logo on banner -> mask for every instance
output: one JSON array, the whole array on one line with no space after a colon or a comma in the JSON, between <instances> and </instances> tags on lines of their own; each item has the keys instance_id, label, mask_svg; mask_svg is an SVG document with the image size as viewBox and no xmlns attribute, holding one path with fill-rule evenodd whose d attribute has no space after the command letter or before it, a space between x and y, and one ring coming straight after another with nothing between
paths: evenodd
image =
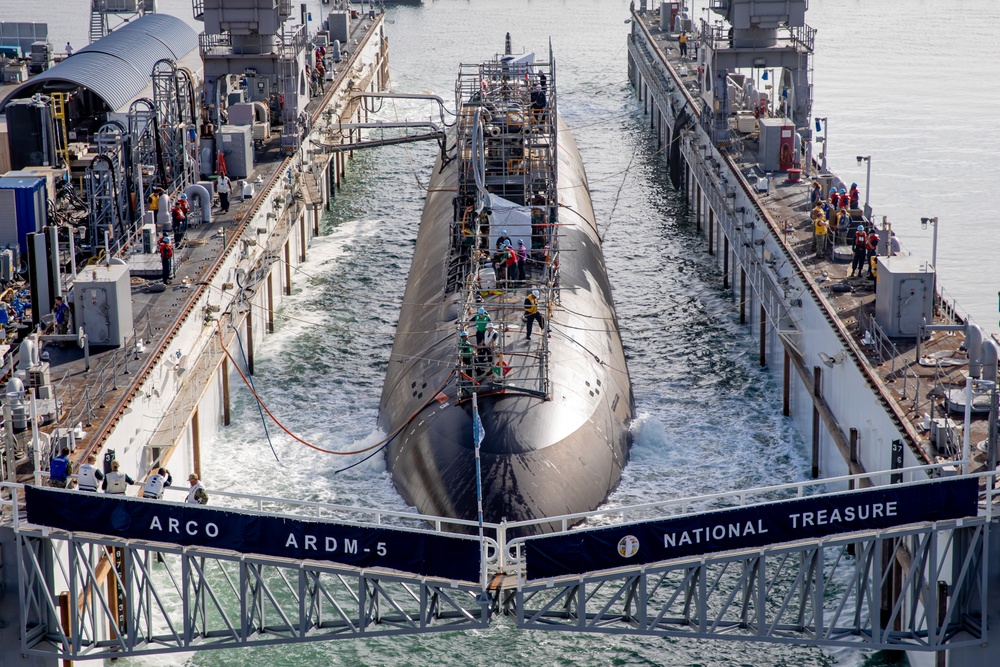
<instances>
[{"instance_id":1,"label":"logo on banner","mask_svg":"<svg viewBox=\"0 0 1000 667\"><path fill-rule=\"evenodd\" d=\"M618 543L618 551L621 556L628 559L638 553L640 541L635 536L629 535L625 535Z\"/></svg>"}]
</instances>

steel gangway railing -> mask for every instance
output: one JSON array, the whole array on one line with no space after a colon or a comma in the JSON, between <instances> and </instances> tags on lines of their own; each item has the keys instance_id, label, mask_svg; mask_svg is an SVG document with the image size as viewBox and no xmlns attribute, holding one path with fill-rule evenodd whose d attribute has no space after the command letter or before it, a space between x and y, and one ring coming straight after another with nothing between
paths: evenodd
<instances>
[{"instance_id":1,"label":"steel gangway railing","mask_svg":"<svg viewBox=\"0 0 1000 667\"><path fill-rule=\"evenodd\" d=\"M29 655L82 659L485 628L498 613L513 617L521 629L606 633L930 651L982 643L987 626L989 532L998 502L995 473L979 473L978 513L973 516L853 532L549 578L532 578L531 537L519 537L532 522L488 523L479 556L487 561L488 581L463 581L382 569L364 569L321 560L297 560L155 541L109 537L100 533L70 532L27 523L21 484L0 485L0 529L14 529L17 552L22 651ZM882 486L898 474L904 488L943 475L947 467L941 464L719 493L634 506L613 507L543 520L561 534L689 516L712 518L707 512L824 496L849 484ZM333 522L338 525L393 527L419 534L469 533L475 522L384 509L356 507L210 490L213 506L256 512L269 517ZM180 500L180 491L170 491L166 500Z\"/></svg>"},{"instance_id":2,"label":"steel gangway railing","mask_svg":"<svg viewBox=\"0 0 1000 667\"><path fill-rule=\"evenodd\" d=\"M790 542L552 578L532 579L523 549L532 539L521 537L504 542L506 558L518 580L515 600L508 609L521 629L790 643L830 647L932 651L981 645L986 636L991 523L995 522L1000 501L995 471L973 475L980 485L978 515ZM629 518L671 513L678 518L693 512L817 494L822 497L825 485L859 484L863 480L884 485L895 474L908 481L942 474L951 464L942 464L734 492L618 509ZM587 514L587 521L604 526L612 509ZM520 527L507 524L508 534Z\"/></svg>"},{"instance_id":3,"label":"steel gangway railing","mask_svg":"<svg viewBox=\"0 0 1000 667\"><path fill-rule=\"evenodd\" d=\"M548 337L540 332L541 345L530 350L514 345L522 330L523 298L532 288L539 291L538 307L547 320L558 294L557 176L554 63L513 64L497 60L485 63L461 66L456 86L456 104L459 110L456 154L459 161L459 192L455 209L448 289L459 288L464 296L459 321L461 329L472 328L472 321L480 307L487 310L500 336L495 349L469 351L474 331L468 330L467 342L457 342L456 366L460 398L475 392L502 393L517 392L548 397ZM498 263L502 249L489 247L498 230L491 230L489 213L479 214L484 205L484 189L532 210L532 228L527 257L518 258L524 277L508 275ZM543 87L548 96L544 110L531 107ZM535 209L541 220L534 220Z\"/></svg>"},{"instance_id":4,"label":"steel gangway railing","mask_svg":"<svg viewBox=\"0 0 1000 667\"><path fill-rule=\"evenodd\" d=\"M110 537L99 533L69 532L26 523L23 485L0 484L0 528L13 529L17 549L22 652L28 655L64 659L99 659L264 645L477 629L485 628L489 621L489 601L482 599L482 582L440 578L376 568L363 569L320 560L295 560L172 543ZM213 501L257 505L262 515L298 518L314 514L321 505L212 491ZM342 508L326 505L320 511L354 519L353 526L380 526L405 520L405 513ZM495 560L500 552L493 541L491 551ZM448 525L473 523L447 520ZM457 538L476 541L474 536Z\"/></svg>"}]
</instances>

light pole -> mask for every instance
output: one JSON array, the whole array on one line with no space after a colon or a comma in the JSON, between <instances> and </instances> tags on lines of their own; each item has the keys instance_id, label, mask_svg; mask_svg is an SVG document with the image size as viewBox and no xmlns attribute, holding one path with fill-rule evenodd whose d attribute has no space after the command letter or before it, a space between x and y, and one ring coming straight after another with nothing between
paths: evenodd
<instances>
[{"instance_id":1,"label":"light pole","mask_svg":"<svg viewBox=\"0 0 1000 667\"><path fill-rule=\"evenodd\" d=\"M867 162L866 190L864 208L864 217L869 220L871 216L871 208L869 204L870 196L871 161L871 155L863 156L857 156L857 160L859 167L863 162Z\"/></svg>"},{"instance_id":2,"label":"light pole","mask_svg":"<svg viewBox=\"0 0 1000 667\"><path fill-rule=\"evenodd\" d=\"M827 171L827 143L828 121L828 117L815 117L815 123L816 131L818 132L823 131L823 136L822 138L823 146L820 157L821 161L821 173Z\"/></svg>"},{"instance_id":3,"label":"light pole","mask_svg":"<svg viewBox=\"0 0 1000 667\"><path fill-rule=\"evenodd\" d=\"M921 228L926 229L928 224L932 224L934 228L932 251L932 265L936 271L936 257L938 233L938 217L921 217Z\"/></svg>"}]
</instances>

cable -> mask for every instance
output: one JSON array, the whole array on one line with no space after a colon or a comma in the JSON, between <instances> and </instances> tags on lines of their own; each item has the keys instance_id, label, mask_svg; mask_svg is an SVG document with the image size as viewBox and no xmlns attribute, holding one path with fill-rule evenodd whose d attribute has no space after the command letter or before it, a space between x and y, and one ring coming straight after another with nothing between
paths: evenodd
<instances>
[{"instance_id":1,"label":"cable","mask_svg":"<svg viewBox=\"0 0 1000 667\"><path fill-rule=\"evenodd\" d=\"M274 415L255 390L252 383L243 372L241 368L225 345L222 333L221 323L217 322L217 330L222 350L226 356L231 361L260 407L274 423L293 439L310 448L323 453L341 456L346 456L364 453L385 446L397 435L433 401L443 390L454 373L454 369L450 372L436 392L435 392L390 434L384 439L370 446L350 451L342 451L330 450L311 443L303 439L291 431Z\"/></svg>"},{"instance_id":2,"label":"cable","mask_svg":"<svg viewBox=\"0 0 1000 667\"><path fill-rule=\"evenodd\" d=\"M335 470L332 474L338 474L351 469L367 461L385 449L395 436L392 436L383 442L382 447L380 447L356 462L342 468Z\"/></svg>"},{"instance_id":3,"label":"cable","mask_svg":"<svg viewBox=\"0 0 1000 667\"><path fill-rule=\"evenodd\" d=\"M274 448L269 432L262 408L258 402L258 407L265 434L270 448L277 462L280 464L280 460ZM249 364L246 355L242 342L241 336L234 324L231 324L236 336L240 349L244 364L249 368ZM251 385L251 389L254 390L252 378L250 378Z\"/></svg>"},{"instance_id":4,"label":"cable","mask_svg":"<svg viewBox=\"0 0 1000 667\"><path fill-rule=\"evenodd\" d=\"M625 169L622 175L622 180L616 193L613 205L607 219L607 224L603 232L599 232L599 238L603 246L605 237L613 222L613 216L618 205L623 188L626 183L639 148L636 148L633 152L628 164Z\"/></svg>"}]
</instances>

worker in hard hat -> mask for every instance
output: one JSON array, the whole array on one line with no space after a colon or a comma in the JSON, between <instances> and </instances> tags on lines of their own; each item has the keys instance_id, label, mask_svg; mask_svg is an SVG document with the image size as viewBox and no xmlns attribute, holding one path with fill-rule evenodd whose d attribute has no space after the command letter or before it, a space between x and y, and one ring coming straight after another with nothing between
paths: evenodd
<instances>
[{"instance_id":1,"label":"worker in hard hat","mask_svg":"<svg viewBox=\"0 0 1000 667\"><path fill-rule=\"evenodd\" d=\"M174 249L170 237L165 233L160 240L158 247L158 252L161 258L162 272L162 280L165 285L171 284L172 264Z\"/></svg>"},{"instance_id":2,"label":"worker in hard hat","mask_svg":"<svg viewBox=\"0 0 1000 667\"><path fill-rule=\"evenodd\" d=\"M460 333L460 340L459 347L460 359L463 367L471 370L474 364L474 349L469 339L468 334L465 330Z\"/></svg>"},{"instance_id":3,"label":"worker in hard hat","mask_svg":"<svg viewBox=\"0 0 1000 667\"><path fill-rule=\"evenodd\" d=\"M495 354L497 348L499 344L499 333L493 322L487 322L483 341L478 347L478 353L479 375L489 372L494 364Z\"/></svg>"},{"instance_id":4,"label":"worker in hard hat","mask_svg":"<svg viewBox=\"0 0 1000 667\"><path fill-rule=\"evenodd\" d=\"M539 310L538 302L539 298L539 294L538 290L531 290L524 300L524 314L522 318L526 323L526 341L530 342L532 332L533 324L537 321L540 328L544 328L544 320Z\"/></svg>"},{"instance_id":5,"label":"worker in hard hat","mask_svg":"<svg viewBox=\"0 0 1000 667\"><path fill-rule=\"evenodd\" d=\"M473 323L476 329L476 346L478 347L482 345L484 341L487 324L491 322L491 319L485 308L479 306L477 313L473 318Z\"/></svg>"},{"instance_id":6,"label":"worker in hard hat","mask_svg":"<svg viewBox=\"0 0 1000 667\"><path fill-rule=\"evenodd\" d=\"M180 248L186 231L187 223L186 219L187 215L184 211L181 205L182 200L178 200L171 209L170 214L171 216L172 230L174 234L174 243L176 248Z\"/></svg>"}]
</instances>

